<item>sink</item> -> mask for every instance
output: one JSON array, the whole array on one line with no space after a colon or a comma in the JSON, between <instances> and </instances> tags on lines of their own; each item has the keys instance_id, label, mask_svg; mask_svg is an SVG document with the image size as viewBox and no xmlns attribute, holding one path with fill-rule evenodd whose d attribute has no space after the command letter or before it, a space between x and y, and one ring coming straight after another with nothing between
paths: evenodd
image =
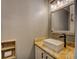
<instances>
[{"instance_id":1,"label":"sink","mask_svg":"<svg viewBox=\"0 0 79 59\"><path fill-rule=\"evenodd\" d=\"M56 52L60 52L64 47L64 42L60 41L56 39L45 39L44 41L43 39L43 44L49 48L55 51Z\"/></svg>"}]
</instances>

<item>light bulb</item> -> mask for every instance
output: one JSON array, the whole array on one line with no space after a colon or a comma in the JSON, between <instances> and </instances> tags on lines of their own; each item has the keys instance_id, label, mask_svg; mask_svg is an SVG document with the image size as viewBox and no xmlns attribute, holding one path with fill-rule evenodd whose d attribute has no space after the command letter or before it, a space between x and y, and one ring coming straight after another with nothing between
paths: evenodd
<instances>
[{"instance_id":1,"label":"light bulb","mask_svg":"<svg viewBox=\"0 0 79 59\"><path fill-rule=\"evenodd\" d=\"M70 0L65 0L68 1Z\"/></svg>"},{"instance_id":2,"label":"light bulb","mask_svg":"<svg viewBox=\"0 0 79 59\"><path fill-rule=\"evenodd\" d=\"M58 6L60 3L60 1L57 1Z\"/></svg>"},{"instance_id":3,"label":"light bulb","mask_svg":"<svg viewBox=\"0 0 79 59\"><path fill-rule=\"evenodd\" d=\"M54 8L54 5L51 5L51 8Z\"/></svg>"}]
</instances>

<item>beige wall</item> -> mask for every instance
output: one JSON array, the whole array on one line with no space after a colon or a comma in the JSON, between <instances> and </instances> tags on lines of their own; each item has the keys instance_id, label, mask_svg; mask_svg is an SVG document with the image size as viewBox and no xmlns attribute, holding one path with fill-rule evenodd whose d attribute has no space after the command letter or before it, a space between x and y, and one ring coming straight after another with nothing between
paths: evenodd
<instances>
[{"instance_id":1,"label":"beige wall","mask_svg":"<svg viewBox=\"0 0 79 59\"><path fill-rule=\"evenodd\" d=\"M2 3L1 11L1 20L2 26L1 24L2 28L1 27L2 32L1 34L2 40L3 40L11 38L16 38L14 37L15 33L15 29L13 28L14 24L13 24L16 19L16 0L2 0L2 1L1 5Z\"/></svg>"},{"instance_id":2,"label":"beige wall","mask_svg":"<svg viewBox=\"0 0 79 59\"><path fill-rule=\"evenodd\" d=\"M48 12L47 7L47 0L2 0L2 12L1 10L2 17L1 15L2 19L1 18L2 25L0 26L2 26L1 30L2 29L1 33L2 32L1 34L2 40L6 40L8 39L15 38L16 40L16 47L17 55L17 59L34 59L34 43L33 45L34 39L35 37L43 35L47 33L48 27L48 15L47 10Z\"/></svg>"}]
</instances>

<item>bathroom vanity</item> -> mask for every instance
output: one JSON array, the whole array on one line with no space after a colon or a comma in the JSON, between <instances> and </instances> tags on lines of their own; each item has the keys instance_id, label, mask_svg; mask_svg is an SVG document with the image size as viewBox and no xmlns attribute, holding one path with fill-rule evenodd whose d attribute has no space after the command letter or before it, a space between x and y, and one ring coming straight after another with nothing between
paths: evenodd
<instances>
[{"instance_id":1,"label":"bathroom vanity","mask_svg":"<svg viewBox=\"0 0 79 59\"><path fill-rule=\"evenodd\" d=\"M69 46L67 45L68 46L59 52L56 52L44 45L43 42L44 39L48 37L43 36L45 37L42 37L36 38L34 44L35 42L35 59L74 59L74 47Z\"/></svg>"}]
</instances>

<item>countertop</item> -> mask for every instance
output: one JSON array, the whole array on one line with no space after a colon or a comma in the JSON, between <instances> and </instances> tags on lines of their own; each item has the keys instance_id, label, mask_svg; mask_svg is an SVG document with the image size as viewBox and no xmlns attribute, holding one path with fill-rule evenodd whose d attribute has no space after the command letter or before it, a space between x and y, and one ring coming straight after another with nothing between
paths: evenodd
<instances>
[{"instance_id":1,"label":"countertop","mask_svg":"<svg viewBox=\"0 0 79 59\"><path fill-rule=\"evenodd\" d=\"M36 44L34 45L40 48L44 51L49 55L52 57L56 58L57 59L67 59L69 56L69 59L74 59L74 51L75 47L73 47L66 45L68 46L61 51L59 52L58 53L48 48L47 46L43 45L43 40L47 37L38 37L40 38L36 38L34 43Z\"/></svg>"}]
</instances>

